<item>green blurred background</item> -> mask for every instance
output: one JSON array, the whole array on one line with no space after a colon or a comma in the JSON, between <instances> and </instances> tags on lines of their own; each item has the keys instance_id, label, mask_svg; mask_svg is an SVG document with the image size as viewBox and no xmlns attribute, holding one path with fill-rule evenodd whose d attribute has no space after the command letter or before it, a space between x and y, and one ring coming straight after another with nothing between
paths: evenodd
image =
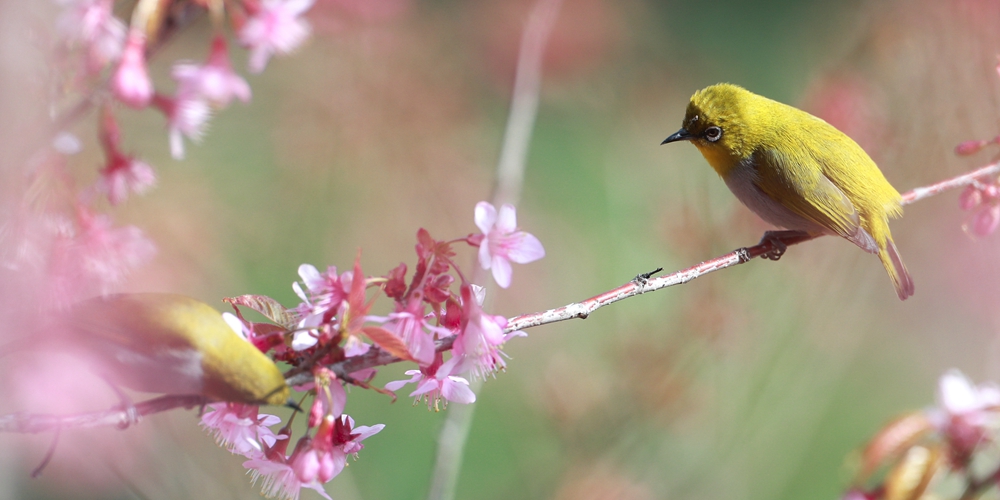
<instances>
[{"instance_id":1,"label":"green blurred background","mask_svg":"<svg viewBox=\"0 0 1000 500\"><path fill-rule=\"evenodd\" d=\"M916 283L916 295L901 304L878 261L844 241L826 237L791 249L778 263L761 260L600 310L589 318L537 328L507 345L508 371L487 382L480 392L456 495L462 499L836 499L849 480L852 453L893 415L933 404L937 377L956 366L977 381L1000 378L997 236L977 241L966 235L954 192L912 205L891 228ZM672 271L756 242L767 226L741 206L690 145L658 146L678 126L691 92L723 80L814 112L842 128L866 148L900 192L989 162L989 152L961 159L951 153L955 143L996 136L1000 82L995 70L1000 43L1000 2L979 0L709 2L565 0L546 53L542 93L518 215L519 226L539 237L548 251L544 260L516 268L510 290L491 289L493 313L511 316L582 300L660 266ZM507 113L521 28L533 1L318 0L310 16L315 36L294 56L274 59L262 75L249 77L254 99L216 115L202 144L189 146L187 161L171 161L161 115L120 110L126 146L148 160L161 176L157 190L112 211L117 221L143 227L161 248L156 260L129 281L128 290L174 290L216 303L221 297L258 292L295 305L291 286L298 264L350 266L360 247L366 274L383 274L402 261L412 265L416 230L422 226L441 240L473 233L472 206L489 197ZM39 480L27 477L49 446L50 436L0 435L0 493L10 498L256 498L239 458L228 455L200 431L193 411L152 416L130 431L64 431L53 461ZM447 415L353 388L346 410L360 425L387 424L327 490L334 499L418 499L427 496L437 436ZM39 69L25 30L51 23L51 8L22 9L7 1L4 29L4 126L12 133L18 115L33 116L16 72ZM201 21L164 49L151 64L159 88L170 89L169 62L204 58L210 29ZM83 182L91 182L100 163L91 117L76 128L86 147L70 164ZM406 366L382 368L376 383L400 379ZM458 261L474 265L475 252L465 249ZM244 68L245 54L235 50L237 67Z\"/></svg>"}]
</instances>

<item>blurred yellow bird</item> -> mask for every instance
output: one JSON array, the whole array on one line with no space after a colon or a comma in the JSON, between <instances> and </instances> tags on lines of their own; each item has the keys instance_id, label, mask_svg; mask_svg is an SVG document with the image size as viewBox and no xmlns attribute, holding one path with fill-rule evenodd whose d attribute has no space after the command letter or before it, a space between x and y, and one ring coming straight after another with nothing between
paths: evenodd
<instances>
[{"instance_id":1,"label":"blurred yellow bird","mask_svg":"<svg viewBox=\"0 0 1000 500\"><path fill-rule=\"evenodd\" d=\"M680 130L666 138L661 144L685 140L692 142L740 201L767 222L792 230L803 231L813 235L832 234L841 236L868 252L877 254L893 283L899 298L903 301L914 293L914 284L900 257L891 237L887 219L902 215L900 194L890 185L874 162L855 141L823 120L796 108L762 97L735 85L722 83L699 90L691 98Z\"/></svg>"},{"instance_id":2,"label":"blurred yellow bird","mask_svg":"<svg viewBox=\"0 0 1000 500\"><path fill-rule=\"evenodd\" d=\"M111 382L137 391L177 395L200 395L212 400L252 404L289 405L289 389L283 376L273 361L230 328L219 312L207 304L182 295L154 293L112 295L86 300L75 305L60 319L61 335L70 348L77 347L85 356L94 360L98 371Z\"/></svg>"}]
</instances>

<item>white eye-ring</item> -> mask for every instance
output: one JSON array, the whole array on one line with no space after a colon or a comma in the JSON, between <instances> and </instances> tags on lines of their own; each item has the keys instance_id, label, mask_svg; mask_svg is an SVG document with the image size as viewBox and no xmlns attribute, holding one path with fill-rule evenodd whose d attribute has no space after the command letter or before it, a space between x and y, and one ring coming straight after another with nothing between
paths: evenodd
<instances>
[{"instance_id":1,"label":"white eye-ring","mask_svg":"<svg viewBox=\"0 0 1000 500\"><path fill-rule=\"evenodd\" d=\"M709 142L714 142L718 141L722 134L722 129L716 126L712 126L705 129L704 136Z\"/></svg>"}]
</instances>

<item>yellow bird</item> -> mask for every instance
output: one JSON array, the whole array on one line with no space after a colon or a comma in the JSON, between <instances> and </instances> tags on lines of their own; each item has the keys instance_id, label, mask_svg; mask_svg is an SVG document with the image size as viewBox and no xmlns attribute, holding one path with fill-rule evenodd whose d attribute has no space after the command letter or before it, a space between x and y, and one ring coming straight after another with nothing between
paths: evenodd
<instances>
[{"instance_id":1,"label":"yellow bird","mask_svg":"<svg viewBox=\"0 0 1000 500\"><path fill-rule=\"evenodd\" d=\"M792 230L803 231L813 235L832 234L841 236L868 252L877 254L893 283L899 298L903 300L914 294L914 284L901 259L891 237L888 220L902 215L901 196L885 178L875 163L856 142L823 120L796 108L762 97L735 85L722 83L699 90L691 97L681 129L664 140L661 144L685 140L692 142L740 201L767 222Z\"/></svg>"},{"instance_id":2,"label":"yellow bird","mask_svg":"<svg viewBox=\"0 0 1000 500\"><path fill-rule=\"evenodd\" d=\"M97 363L97 370L111 382L139 391L175 395L200 395L212 400L252 404L289 405L289 389L282 374L273 361L230 328L219 312L207 304L182 295L154 293L113 295L90 299L74 305L59 321L61 329L57 334L68 343L68 347L76 347Z\"/></svg>"}]
</instances>

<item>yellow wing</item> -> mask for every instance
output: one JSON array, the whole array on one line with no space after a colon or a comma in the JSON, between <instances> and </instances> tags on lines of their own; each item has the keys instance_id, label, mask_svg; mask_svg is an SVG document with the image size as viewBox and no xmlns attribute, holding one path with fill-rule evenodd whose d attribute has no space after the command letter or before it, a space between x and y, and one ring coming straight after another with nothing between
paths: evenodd
<instances>
[{"instance_id":1,"label":"yellow wing","mask_svg":"<svg viewBox=\"0 0 1000 500\"><path fill-rule=\"evenodd\" d=\"M797 214L847 239L868 252L877 253L878 248L872 236L862 227L860 215L849 197L826 176L820 163L803 148L787 148L791 154L773 149L764 149L756 152L754 161L758 166L757 186L766 194Z\"/></svg>"}]
</instances>

